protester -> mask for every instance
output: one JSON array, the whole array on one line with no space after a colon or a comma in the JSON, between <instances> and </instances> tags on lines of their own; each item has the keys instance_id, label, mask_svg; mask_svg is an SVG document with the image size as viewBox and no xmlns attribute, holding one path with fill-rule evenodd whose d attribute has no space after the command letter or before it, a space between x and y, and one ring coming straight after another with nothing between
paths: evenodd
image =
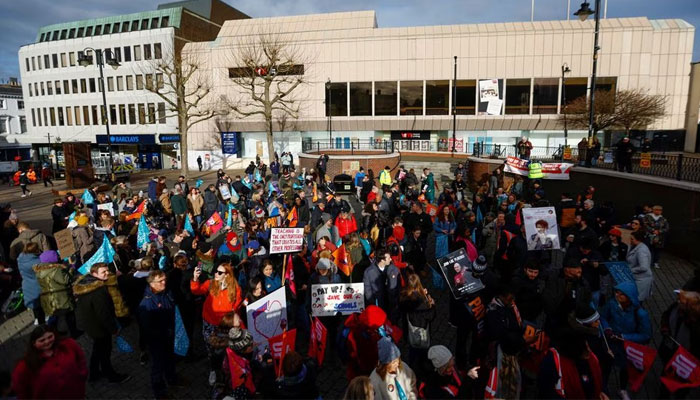
<instances>
[{"instance_id":1,"label":"protester","mask_svg":"<svg viewBox=\"0 0 700 400\"><path fill-rule=\"evenodd\" d=\"M631 244L630 249L627 254L626 260L633 275L636 283L639 295L638 297L640 302L644 302L651 295L653 287L653 274L651 268L652 257L648 247L644 242L645 237L642 232L632 232L630 238Z\"/></svg>"},{"instance_id":2,"label":"protester","mask_svg":"<svg viewBox=\"0 0 700 400\"><path fill-rule=\"evenodd\" d=\"M407 364L400 360L401 355L400 351L390 338L384 337L377 342L379 364L371 373L370 378L374 391L374 399L390 400L417 399L417 395L416 376Z\"/></svg>"}]
</instances>

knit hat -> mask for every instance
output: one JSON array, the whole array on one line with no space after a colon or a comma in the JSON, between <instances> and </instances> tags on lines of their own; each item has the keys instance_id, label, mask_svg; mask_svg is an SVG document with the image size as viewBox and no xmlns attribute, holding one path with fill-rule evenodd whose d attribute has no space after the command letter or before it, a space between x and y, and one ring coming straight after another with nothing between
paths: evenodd
<instances>
[{"instance_id":1,"label":"knit hat","mask_svg":"<svg viewBox=\"0 0 700 400\"><path fill-rule=\"evenodd\" d=\"M247 330L235 327L230 329L228 333L229 341L229 346L235 351L241 351L245 349L249 346L253 344L253 339L251 334Z\"/></svg>"},{"instance_id":2,"label":"knit hat","mask_svg":"<svg viewBox=\"0 0 700 400\"><path fill-rule=\"evenodd\" d=\"M77 222L79 226L83 226L87 225L88 221L88 217L85 215L81 215L76 218L76 222Z\"/></svg>"},{"instance_id":3,"label":"knit hat","mask_svg":"<svg viewBox=\"0 0 700 400\"><path fill-rule=\"evenodd\" d=\"M394 360L400 358L401 354L399 349L393 342L390 337L384 337L379 340L377 344L378 348L378 359L381 364L388 364Z\"/></svg>"},{"instance_id":4,"label":"knit hat","mask_svg":"<svg viewBox=\"0 0 700 400\"><path fill-rule=\"evenodd\" d=\"M472 271L477 273L481 273L485 272L488 267L488 264L486 259L484 255L480 255L473 263L472 267Z\"/></svg>"},{"instance_id":5,"label":"knit hat","mask_svg":"<svg viewBox=\"0 0 700 400\"><path fill-rule=\"evenodd\" d=\"M317 263L316 268L320 270L327 270L331 268L331 262L329 259L325 258L320 258Z\"/></svg>"},{"instance_id":6,"label":"knit hat","mask_svg":"<svg viewBox=\"0 0 700 400\"><path fill-rule=\"evenodd\" d=\"M618 237L618 238L622 236L622 235L621 231L617 228L613 228L608 231L609 236L610 235L613 235Z\"/></svg>"},{"instance_id":7,"label":"knit hat","mask_svg":"<svg viewBox=\"0 0 700 400\"><path fill-rule=\"evenodd\" d=\"M600 317L599 313L589 305L584 303L579 303L576 308L576 321L583 325L587 325L597 321Z\"/></svg>"},{"instance_id":8,"label":"knit hat","mask_svg":"<svg viewBox=\"0 0 700 400\"><path fill-rule=\"evenodd\" d=\"M331 215L327 213L323 213L321 217L324 224L325 223L333 218L331 216Z\"/></svg>"},{"instance_id":9,"label":"knit hat","mask_svg":"<svg viewBox=\"0 0 700 400\"><path fill-rule=\"evenodd\" d=\"M256 208L255 211L255 217L258 218L263 218L265 214L264 210L261 208Z\"/></svg>"},{"instance_id":10,"label":"knit hat","mask_svg":"<svg viewBox=\"0 0 700 400\"><path fill-rule=\"evenodd\" d=\"M206 253L212 249L212 247L211 243L202 240L198 242L198 250L202 253Z\"/></svg>"},{"instance_id":11,"label":"knit hat","mask_svg":"<svg viewBox=\"0 0 700 400\"><path fill-rule=\"evenodd\" d=\"M253 240L248 243L247 248L250 249L256 250L260 248L260 245L258 241L254 240Z\"/></svg>"},{"instance_id":12,"label":"knit hat","mask_svg":"<svg viewBox=\"0 0 700 400\"><path fill-rule=\"evenodd\" d=\"M442 345L436 345L429 348L428 352L428 356L434 368L437 369L441 368L447 365L452 357L450 350L446 347Z\"/></svg>"},{"instance_id":13,"label":"knit hat","mask_svg":"<svg viewBox=\"0 0 700 400\"><path fill-rule=\"evenodd\" d=\"M59 257L57 252L53 250L47 250L40 254L39 258L41 263L56 263L59 261Z\"/></svg>"}]
</instances>

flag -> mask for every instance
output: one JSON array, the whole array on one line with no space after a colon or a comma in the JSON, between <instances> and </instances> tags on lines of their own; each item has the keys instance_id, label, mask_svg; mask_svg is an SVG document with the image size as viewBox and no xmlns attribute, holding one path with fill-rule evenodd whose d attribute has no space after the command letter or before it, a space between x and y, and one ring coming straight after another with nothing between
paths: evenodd
<instances>
[{"instance_id":1,"label":"flag","mask_svg":"<svg viewBox=\"0 0 700 400\"><path fill-rule=\"evenodd\" d=\"M184 357L187 353L190 345L190 341L186 331L184 325L181 314L178 307L176 305L175 310L175 325L174 329L175 333L174 348L174 354Z\"/></svg>"},{"instance_id":2,"label":"flag","mask_svg":"<svg viewBox=\"0 0 700 400\"><path fill-rule=\"evenodd\" d=\"M68 220L69 220L69 222L75 219L76 213L76 211L75 211L71 213Z\"/></svg>"},{"instance_id":3,"label":"flag","mask_svg":"<svg viewBox=\"0 0 700 400\"><path fill-rule=\"evenodd\" d=\"M325 356L325 352L327 340L327 329L317 317L313 317L311 327L310 342L308 352L309 357L317 360L318 365L322 366Z\"/></svg>"},{"instance_id":4,"label":"flag","mask_svg":"<svg viewBox=\"0 0 700 400\"><path fill-rule=\"evenodd\" d=\"M149 239L150 231L148 225L144 216L142 214L140 217L137 234L137 246L138 250L142 250L143 246L150 242L150 237Z\"/></svg>"},{"instance_id":5,"label":"flag","mask_svg":"<svg viewBox=\"0 0 700 400\"><path fill-rule=\"evenodd\" d=\"M223 221L219 213L218 212L214 212L211 216L206 222L206 224L209 228L211 233L213 234L219 231L223 226Z\"/></svg>"},{"instance_id":6,"label":"flag","mask_svg":"<svg viewBox=\"0 0 700 400\"><path fill-rule=\"evenodd\" d=\"M95 253L79 268L78 272L84 275L87 274L92 266L97 263L110 263L114 260L115 251L111 244L109 240L105 237L101 245Z\"/></svg>"},{"instance_id":7,"label":"flag","mask_svg":"<svg viewBox=\"0 0 700 400\"><path fill-rule=\"evenodd\" d=\"M268 193L268 197L272 195L273 192L277 192L276 188L274 186L272 181L268 182L268 188L267 186Z\"/></svg>"},{"instance_id":8,"label":"flag","mask_svg":"<svg viewBox=\"0 0 700 400\"><path fill-rule=\"evenodd\" d=\"M85 190L82 196L81 195L81 200L85 206L90 205L94 203L94 198L87 188Z\"/></svg>"},{"instance_id":9,"label":"flag","mask_svg":"<svg viewBox=\"0 0 700 400\"><path fill-rule=\"evenodd\" d=\"M349 253L347 252L344 244L336 249L333 253L335 263L340 271L342 271L346 276L350 276L354 267Z\"/></svg>"},{"instance_id":10,"label":"flag","mask_svg":"<svg viewBox=\"0 0 700 400\"><path fill-rule=\"evenodd\" d=\"M158 264L160 270L163 270L165 268L166 264L166 260L165 256L161 256L159 259Z\"/></svg>"},{"instance_id":11,"label":"flag","mask_svg":"<svg viewBox=\"0 0 700 400\"><path fill-rule=\"evenodd\" d=\"M196 188L200 188L203 183L203 181L201 178L196 180L195 185Z\"/></svg>"},{"instance_id":12,"label":"flag","mask_svg":"<svg viewBox=\"0 0 700 400\"><path fill-rule=\"evenodd\" d=\"M295 349L296 335L296 328L289 331L286 331L281 334L268 339L269 346L271 355L274 361L277 377L281 376L281 368L282 362L287 353Z\"/></svg>"},{"instance_id":13,"label":"flag","mask_svg":"<svg viewBox=\"0 0 700 400\"><path fill-rule=\"evenodd\" d=\"M434 222L435 219L438 211L437 206L433 205L434 204L427 203L426 206L426 213L431 217L431 221Z\"/></svg>"},{"instance_id":14,"label":"flag","mask_svg":"<svg viewBox=\"0 0 700 400\"><path fill-rule=\"evenodd\" d=\"M284 278L285 282L289 282L289 287L294 296L297 294L295 281L295 277L293 269L293 264L291 252L288 256L286 265L285 276Z\"/></svg>"},{"instance_id":15,"label":"flag","mask_svg":"<svg viewBox=\"0 0 700 400\"><path fill-rule=\"evenodd\" d=\"M185 219L184 226L184 230L186 230L192 237L194 234L194 230L190 220L190 216L186 214Z\"/></svg>"},{"instance_id":16,"label":"flag","mask_svg":"<svg viewBox=\"0 0 700 400\"><path fill-rule=\"evenodd\" d=\"M261 174L260 173L258 169L256 169L254 174L254 178L256 182L261 182L262 180Z\"/></svg>"},{"instance_id":17,"label":"flag","mask_svg":"<svg viewBox=\"0 0 700 400\"><path fill-rule=\"evenodd\" d=\"M135 352L133 348L126 340L122 335L118 335L115 339L118 351L122 353L130 353Z\"/></svg>"},{"instance_id":18,"label":"flag","mask_svg":"<svg viewBox=\"0 0 700 400\"><path fill-rule=\"evenodd\" d=\"M229 203L227 203L227 213L226 226L231 227L233 222L232 219L232 211L234 208L233 204Z\"/></svg>"},{"instance_id":19,"label":"flag","mask_svg":"<svg viewBox=\"0 0 700 400\"><path fill-rule=\"evenodd\" d=\"M286 219L290 221L288 226L291 227L296 227L298 223L298 218L297 209L295 205L290 212L288 214Z\"/></svg>"},{"instance_id":20,"label":"flag","mask_svg":"<svg viewBox=\"0 0 700 400\"><path fill-rule=\"evenodd\" d=\"M140 218L145 210L146 200L143 200L135 210L132 214L128 215L126 218L127 221L134 219Z\"/></svg>"},{"instance_id":21,"label":"flag","mask_svg":"<svg viewBox=\"0 0 700 400\"><path fill-rule=\"evenodd\" d=\"M624 346L627 362L627 369L629 378L630 390L637 392L640 388L646 376L650 370L658 352L653 348L625 340L624 342Z\"/></svg>"},{"instance_id":22,"label":"flag","mask_svg":"<svg viewBox=\"0 0 700 400\"><path fill-rule=\"evenodd\" d=\"M233 185L230 186L231 197L230 201L236 203L240 200L240 196L239 195L235 189Z\"/></svg>"},{"instance_id":23,"label":"flag","mask_svg":"<svg viewBox=\"0 0 700 400\"><path fill-rule=\"evenodd\" d=\"M665 367L663 376L660 379L671 393L675 393L678 389L696 387L700 386L700 368L698 368L699 361L689 352L680 345L677 351L671 358Z\"/></svg>"},{"instance_id":24,"label":"flag","mask_svg":"<svg viewBox=\"0 0 700 400\"><path fill-rule=\"evenodd\" d=\"M242 182L247 188L252 190L252 182L249 181L248 178L245 178L241 180L241 184Z\"/></svg>"}]
</instances>

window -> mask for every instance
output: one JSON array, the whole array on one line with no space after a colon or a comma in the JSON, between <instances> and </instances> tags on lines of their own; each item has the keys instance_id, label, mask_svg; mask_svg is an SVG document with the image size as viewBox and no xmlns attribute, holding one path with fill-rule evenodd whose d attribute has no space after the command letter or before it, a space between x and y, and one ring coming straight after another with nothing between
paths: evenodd
<instances>
[{"instance_id":1,"label":"window","mask_svg":"<svg viewBox=\"0 0 700 400\"><path fill-rule=\"evenodd\" d=\"M372 82L350 82L350 116L368 116L372 115Z\"/></svg>"},{"instance_id":2,"label":"window","mask_svg":"<svg viewBox=\"0 0 700 400\"><path fill-rule=\"evenodd\" d=\"M47 117L47 108L43 108L43 114L44 126L49 126L49 121Z\"/></svg>"},{"instance_id":3,"label":"window","mask_svg":"<svg viewBox=\"0 0 700 400\"><path fill-rule=\"evenodd\" d=\"M106 109L104 106L100 106L101 115L102 117L102 122L101 120L102 125L106 125L107 123L107 119L108 117Z\"/></svg>"},{"instance_id":4,"label":"window","mask_svg":"<svg viewBox=\"0 0 700 400\"><path fill-rule=\"evenodd\" d=\"M51 68L50 63L50 58L48 54L47 54L45 55L44 56L44 67L45 69L49 69Z\"/></svg>"},{"instance_id":5,"label":"window","mask_svg":"<svg viewBox=\"0 0 700 400\"><path fill-rule=\"evenodd\" d=\"M139 45L135 45L134 48L134 61L141 61L141 46Z\"/></svg>"},{"instance_id":6,"label":"window","mask_svg":"<svg viewBox=\"0 0 700 400\"><path fill-rule=\"evenodd\" d=\"M423 115L423 81L400 81L400 115Z\"/></svg>"},{"instance_id":7,"label":"window","mask_svg":"<svg viewBox=\"0 0 700 400\"><path fill-rule=\"evenodd\" d=\"M559 78L536 78L535 80L533 92L533 114L557 114Z\"/></svg>"},{"instance_id":8,"label":"window","mask_svg":"<svg viewBox=\"0 0 700 400\"><path fill-rule=\"evenodd\" d=\"M343 82L344 83L330 83L330 89L326 88L326 115L328 115L329 109L332 116L348 116L347 103L347 83Z\"/></svg>"},{"instance_id":9,"label":"window","mask_svg":"<svg viewBox=\"0 0 700 400\"><path fill-rule=\"evenodd\" d=\"M36 110L36 114L37 118L38 126L43 126L42 122L41 113L41 108L37 109Z\"/></svg>"},{"instance_id":10,"label":"window","mask_svg":"<svg viewBox=\"0 0 700 400\"><path fill-rule=\"evenodd\" d=\"M58 54L52 54L52 61L53 68L58 68Z\"/></svg>"},{"instance_id":11,"label":"window","mask_svg":"<svg viewBox=\"0 0 700 400\"><path fill-rule=\"evenodd\" d=\"M71 39L75 38L75 34L76 30L75 28L71 28L69 31L69 33L68 38Z\"/></svg>"},{"instance_id":12,"label":"window","mask_svg":"<svg viewBox=\"0 0 700 400\"><path fill-rule=\"evenodd\" d=\"M98 36L101 35L102 31L102 26L100 25L96 26L95 25L94 32L94 36Z\"/></svg>"},{"instance_id":13,"label":"window","mask_svg":"<svg viewBox=\"0 0 700 400\"><path fill-rule=\"evenodd\" d=\"M145 108L144 104L138 104L138 123L144 125L142 124L146 124Z\"/></svg>"},{"instance_id":14,"label":"window","mask_svg":"<svg viewBox=\"0 0 700 400\"><path fill-rule=\"evenodd\" d=\"M161 16L160 27L163 28L168 27L169 23L169 17L167 16L163 16L162 18Z\"/></svg>"},{"instance_id":15,"label":"window","mask_svg":"<svg viewBox=\"0 0 700 400\"><path fill-rule=\"evenodd\" d=\"M9 117L2 116L1 118L0 116L0 134L3 134L8 133L8 129Z\"/></svg>"},{"instance_id":16,"label":"window","mask_svg":"<svg viewBox=\"0 0 700 400\"><path fill-rule=\"evenodd\" d=\"M438 81L426 81L426 115L449 115L449 91L450 93L449 81L445 80L440 80Z\"/></svg>"},{"instance_id":17,"label":"window","mask_svg":"<svg viewBox=\"0 0 700 400\"><path fill-rule=\"evenodd\" d=\"M88 37L92 36L93 31L93 27L92 26L88 26L90 27L87 27L85 32L85 36Z\"/></svg>"},{"instance_id":18,"label":"window","mask_svg":"<svg viewBox=\"0 0 700 400\"><path fill-rule=\"evenodd\" d=\"M151 46L150 44L145 44L143 45L144 53L144 60L150 60L152 59Z\"/></svg>"},{"instance_id":19,"label":"window","mask_svg":"<svg viewBox=\"0 0 700 400\"><path fill-rule=\"evenodd\" d=\"M133 20L131 24L131 31L136 31L138 30L138 26L139 22L138 20Z\"/></svg>"},{"instance_id":20,"label":"window","mask_svg":"<svg viewBox=\"0 0 700 400\"><path fill-rule=\"evenodd\" d=\"M33 95L33 86L31 83L28 85L29 91L29 96L32 97Z\"/></svg>"},{"instance_id":21,"label":"window","mask_svg":"<svg viewBox=\"0 0 700 400\"><path fill-rule=\"evenodd\" d=\"M42 82L40 83L41 87L41 95L44 96L45 96L45 89L44 82Z\"/></svg>"},{"instance_id":22,"label":"window","mask_svg":"<svg viewBox=\"0 0 700 400\"><path fill-rule=\"evenodd\" d=\"M129 46L125 46L123 49L124 61L126 62L130 62L131 60L131 47Z\"/></svg>"},{"instance_id":23,"label":"window","mask_svg":"<svg viewBox=\"0 0 700 400\"><path fill-rule=\"evenodd\" d=\"M95 79L96 78L89 78L89 85L90 93L94 93L96 92Z\"/></svg>"},{"instance_id":24,"label":"window","mask_svg":"<svg viewBox=\"0 0 700 400\"><path fill-rule=\"evenodd\" d=\"M97 109L98 110L97 106L93 105L91 108L92 114L92 125L99 125L98 113Z\"/></svg>"},{"instance_id":25,"label":"window","mask_svg":"<svg viewBox=\"0 0 700 400\"><path fill-rule=\"evenodd\" d=\"M67 60L66 53L61 53L60 55L60 59L61 63L60 64L62 68L65 68L67 65Z\"/></svg>"},{"instance_id":26,"label":"window","mask_svg":"<svg viewBox=\"0 0 700 400\"><path fill-rule=\"evenodd\" d=\"M525 79L508 79L506 82L505 111L506 114L530 114L530 97L531 79L527 78Z\"/></svg>"},{"instance_id":27,"label":"window","mask_svg":"<svg viewBox=\"0 0 700 400\"><path fill-rule=\"evenodd\" d=\"M110 122L112 125L116 125L117 123L117 110L116 105L109 105L110 113Z\"/></svg>"},{"instance_id":28,"label":"window","mask_svg":"<svg viewBox=\"0 0 700 400\"><path fill-rule=\"evenodd\" d=\"M59 36L60 32L58 31L54 31L52 35L52 41L55 41L59 39Z\"/></svg>"},{"instance_id":29,"label":"window","mask_svg":"<svg viewBox=\"0 0 700 400\"><path fill-rule=\"evenodd\" d=\"M84 125L90 125L90 107L88 106L83 106L83 117Z\"/></svg>"},{"instance_id":30,"label":"window","mask_svg":"<svg viewBox=\"0 0 700 400\"><path fill-rule=\"evenodd\" d=\"M126 83L126 90L134 90L133 76L129 75L127 75L125 79Z\"/></svg>"},{"instance_id":31,"label":"window","mask_svg":"<svg viewBox=\"0 0 700 400\"><path fill-rule=\"evenodd\" d=\"M50 106L49 111L51 126L56 126L56 116L55 111L53 107L51 107Z\"/></svg>"},{"instance_id":32,"label":"window","mask_svg":"<svg viewBox=\"0 0 700 400\"><path fill-rule=\"evenodd\" d=\"M71 66L75 66L76 64L76 59L75 54L74 52L70 52L69 55L69 65Z\"/></svg>"},{"instance_id":33,"label":"window","mask_svg":"<svg viewBox=\"0 0 700 400\"><path fill-rule=\"evenodd\" d=\"M113 27L112 32L114 33L118 33L120 32L120 28L121 24L118 22L117 22L113 24Z\"/></svg>"},{"instance_id":34,"label":"window","mask_svg":"<svg viewBox=\"0 0 700 400\"><path fill-rule=\"evenodd\" d=\"M126 109L124 104L120 104L119 107L119 121L121 125L126 125Z\"/></svg>"},{"instance_id":35,"label":"window","mask_svg":"<svg viewBox=\"0 0 700 400\"><path fill-rule=\"evenodd\" d=\"M20 131L21 133L25 133L27 132L27 128L26 119L24 116L20 116L19 118L20 126Z\"/></svg>"},{"instance_id":36,"label":"window","mask_svg":"<svg viewBox=\"0 0 700 400\"><path fill-rule=\"evenodd\" d=\"M118 76L117 78L116 76L116 85L117 91L124 91L123 78L122 76Z\"/></svg>"},{"instance_id":37,"label":"window","mask_svg":"<svg viewBox=\"0 0 700 400\"><path fill-rule=\"evenodd\" d=\"M25 108L24 105L24 101L18 100L17 105L19 110L23 110Z\"/></svg>"},{"instance_id":38,"label":"window","mask_svg":"<svg viewBox=\"0 0 700 400\"><path fill-rule=\"evenodd\" d=\"M82 78L84 79L80 79L81 93L87 93L87 83L86 79Z\"/></svg>"},{"instance_id":39,"label":"window","mask_svg":"<svg viewBox=\"0 0 700 400\"><path fill-rule=\"evenodd\" d=\"M162 48L161 43L155 43L153 48L154 54L154 59L162 59Z\"/></svg>"},{"instance_id":40,"label":"window","mask_svg":"<svg viewBox=\"0 0 700 400\"><path fill-rule=\"evenodd\" d=\"M57 107L58 120L59 126L63 126L65 125L64 116L63 107Z\"/></svg>"},{"instance_id":41,"label":"window","mask_svg":"<svg viewBox=\"0 0 700 400\"><path fill-rule=\"evenodd\" d=\"M38 85L37 83L34 83L35 95L38 96L39 96L39 92Z\"/></svg>"},{"instance_id":42,"label":"window","mask_svg":"<svg viewBox=\"0 0 700 400\"><path fill-rule=\"evenodd\" d=\"M475 115L476 84L476 80L457 80L456 91L456 99L454 99L456 106L456 115Z\"/></svg>"},{"instance_id":43,"label":"window","mask_svg":"<svg viewBox=\"0 0 700 400\"><path fill-rule=\"evenodd\" d=\"M111 24L105 24L103 30L103 34L105 34L106 35L111 33Z\"/></svg>"},{"instance_id":44,"label":"window","mask_svg":"<svg viewBox=\"0 0 700 400\"><path fill-rule=\"evenodd\" d=\"M115 91L114 90L114 78L112 77L107 77L107 87L109 92Z\"/></svg>"},{"instance_id":45,"label":"window","mask_svg":"<svg viewBox=\"0 0 700 400\"><path fill-rule=\"evenodd\" d=\"M84 36L85 28L83 27L79 27L77 32L77 36L78 38L82 38Z\"/></svg>"},{"instance_id":46,"label":"window","mask_svg":"<svg viewBox=\"0 0 700 400\"><path fill-rule=\"evenodd\" d=\"M161 125L166 123L166 112L165 103L161 102L162 103L158 103L158 121Z\"/></svg>"},{"instance_id":47,"label":"window","mask_svg":"<svg viewBox=\"0 0 700 400\"><path fill-rule=\"evenodd\" d=\"M157 73L156 76L156 84L158 89L163 89L164 87L163 74L161 73Z\"/></svg>"},{"instance_id":48,"label":"window","mask_svg":"<svg viewBox=\"0 0 700 400\"><path fill-rule=\"evenodd\" d=\"M64 94L70 94L70 85L68 80L63 80L63 90Z\"/></svg>"},{"instance_id":49,"label":"window","mask_svg":"<svg viewBox=\"0 0 700 400\"><path fill-rule=\"evenodd\" d=\"M145 86L146 90L153 90L153 75L149 74L148 74L146 75L145 76Z\"/></svg>"},{"instance_id":50,"label":"window","mask_svg":"<svg viewBox=\"0 0 700 400\"><path fill-rule=\"evenodd\" d=\"M72 108L70 107L66 107L66 125L68 126L72 126Z\"/></svg>"},{"instance_id":51,"label":"window","mask_svg":"<svg viewBox=\"0 0 700 400\"><path fill-rule=\"evenodd\" d=\"M8 105L7 107L7 100L5 99L0 99L0 109L7 109Z\"/></svg>"},{"instance_id":52,"label":"window","mask_svg":"<svg viewBox=\"0 0 700 400\"><path fill-rule=\"evenodd\" d=\"M49 82L46 82L46 87L48 96L49 95L53 95L53 85L51 81L47 81Z\"/></svg>"},{"instance_id":53,"label":"window","mask_svg":"<svg viewBox=\"0 0 700 400\"><path fill-rule=\"evenodd\" d=\"M145 19L141 21L141 25L140 29L143 30L147 30L148 28L148 19Z\"/></svg>"},{"instance_id":54,"label":"window","mask_svg":"<svg viewBox=\"0 0 700 400\"><path fill-rule=\"evenodd\" d=\"M123 61L122 60L121 52L121 48L119 47L117 47L113 49L113 57L119 62Z\"/></svg>"},{"instance_id":55,"label":"window","mask_svg":"<svg viewBox=\"0 0 700 400\"><path fill-rule=\"evenodd\" d=\"M131 125L135 125L136 123L136 118L135 105L133 104L129 104L128 107L129 124Z\"/></svg>"},{"instance_id":56,"label":"window","mask_svg":"<svg viewBox=\"0 0 700 400\"><path fill-rule=\"evenodd\" d=\"M74 107L75 125L77 126L81 125L81 117L80 106L76 106Z\"/></svg>"},{"instance_id":57,"label":"window","mask_svg":"<svg viewBox=\"0 0 700 400\"><path fill-rule=\"evenodd\" d=\"M126 21L122 23L122 27L121 32L124 33L129 31L130 22Z\"/></svg>"},{"instance_id":58,"label":"window","mask_svg":"<svg viewBox=\"0 0 700 400\"><path fill-rule=\"evenodd\" d=\"M608 91L613 90L611 91L616 91L616 87L617 79L616 77L597 77L596 80L596 91Z\"/></svg>"},{"instance_id":59,"label":"window","mask_svg":"<svg viewBox=\"0 0 700 400\"><path fill-rule=\"evenodd\" d=\"M148 123L151 124L155 124L155 104L151 103L148 103Z\"/></svg>"},{"instance_id":60,"label":"window","mask_svg":"<svg viewBox=\"0 0 700 400\"><path fill-rule=\"evenodd\" d=\"M40 37L40 42L43 42L45 38L45 33L42 33Z\"/></svg>"},{"instance_id":61,"label":"window","mask_svg":"<svg viewBox=\"0 0 700 400\"><path fill-rule=\"evenodd\" d=\"M26 71L30 71L30 62L29 58L25 58L26 70Z\"/></svg>"},{"instance_id":62,"label":"window","mask_svg":"<svg viewBox=\"0 0 700 400\"><path fill-rule=\"evenodd\" d=\"M136 90L142 90L144 89L143 76L139 74L135 76Z\"/></svg>"},{"instance_id":63,"label":"window","mask_svg":"<svg viewBox=\"0 0 700 400\"><path fill-rule=\"evenodd\" d=\"M374 96L375 100L375 116L397 115L397 82L389 82L375 82Z\"/></svg>"},{"instance_id":64,"label":"window","mask_svg":"<svg viewBox=\"0 0 700 400\"><path fill-rule=\"evenodd\" d=\"M31 57L31 63L32 71L35 71L36 69L36 62L35 57Z\"/></svg>"},{"instance_id":65,"label":"window","mask_svg":"<svg viewBox=\"0 0 700 400\"><path fill-rule=\"evenodd\" d=\"M570 78L566 78L564 84L562 96L564 102L564 97L567 105L572 103L575 100L581 97L587 96L588 78L584 77L574 77Z\"/></svg>"},{"instance_id":66,"label":"window","mask_svg":"<svg viewBox=\"0 0 700 400\"><path fill-rule=\"evenodd\" d=\"M31 109L32 125L32 126L36 127L35 111L34 109Z\"/></svg>"},{"instance_id":67,"label":"window","mask_svg":"<svg viewBox=\"0 0 700 400\"><path fill-rule=\"evenodd\" d=\"M151 19L150 29L154 29L158 28L158 18L156 17Z\"/></svg>"},{"instance_id":68,"label":"window","mask_svg":"<svg viewBox=\"0 0 700 400\"><path fill-rule=\"evenodd\" d=\"M79 93L78 86L78 80L76 79L72 79L71 82L72 92L73 94L77 94Z\"/></svg>"},{"instance_id":69,"label":"window","mask_svg":"<svg viewBox=\"0 0 700 400\"><path fill-rule=\"evenodd\" d=\"M61 82L59 81L55 81L55 89L56 95L60 95L61 93Z\"/></svg>"},{"instance_id":70,"label":"window","mask_svg":"<svg viewBox=\"0 0 700 400\"><path fill-rule=\"evenodd\" d=\"M60 39L63 40L67 38L67 30L65 29L61 31Z\"/></svg>"}]
</instances>

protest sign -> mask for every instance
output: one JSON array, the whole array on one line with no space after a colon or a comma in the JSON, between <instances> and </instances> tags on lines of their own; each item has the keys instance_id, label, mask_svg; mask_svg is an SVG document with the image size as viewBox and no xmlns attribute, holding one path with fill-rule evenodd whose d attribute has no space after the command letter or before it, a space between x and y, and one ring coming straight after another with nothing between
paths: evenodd
<instances>
[{"instance_id":1,"label":"protest sign","mask_svg":"<svg viewBox=\"0 0 700 400\"><path fill-rule=\"evenodd\" d=\"M556 214L554 207L539 207L535 208L523 208L522 211L526 233L528 250L546 250L559 249L560 247Z\"/></svg>"},{"instance_id":2,"label":"protest sign","mask_svg":"<svg viewBox=\"0 0 700 400\"><path fill-rule=\"evenodd\" d=\"M474 293L484 288L484 286L480 279L474 277L471 270L471 263L464 249L459 249L437 260L439 265L452 292L454 297L458 299L468 294Z\"/></svg>"},{"instance_id":3,"label":"protest sign","mask_svg":"<svg viewBox=\"0 0 700 400\"><path fill-rule=\"evenodd\" d=\"M308 356L316 360L319 366L323 365L327 340L327 329L317 317L313 317L311 325L310 343L309 345Z\"/></svg>"},{"instance_id":4,"label":"protest sign","mask_svg":"<svg viewBox=\"0 0 700 400\"><path fill-rule=\"evenodd\" d=\"M630 390L635 392L639 390L645 378L652 366L658 351L650 347L625 340L624 342L624 346L627 362L627 368L629 379Z\"/></svg>"},{"instance_id":5,"label":"protest sign","mask_svg":"<svg viewBox=\"0 0 700 400\"><path fill-rule=\"evenodd\" d=\"M663 375L660 379L670 392L674 393L679 389L696 387L700 387L700 371L699 362L691 353L681 346L679 346L676 352L668 362L664 369Z\"/></svg>"},{"instance_id":6,"label":"protest sign","mask_svg":"<svg viewBox=\"0 0 700 400\"><path fill-rule=\"evenodd\" d=\"M643 168L650 168L651 166L651 153L646 152L648 153L641 153L640 156L640 167Z\"/></svg>"},{"instance_id":7,"label":"protest sign","mask_svg":"<svg viewBox=\"0 0 700 400\"><path fill-rule=\"evenodd\" d=\"M270 353L275 364L275 370L278 377L280 376L282 362L287 353L295 349L296 335L296 329L292 329L274 337L268 339Z\"/></svg>"},{"instance_id":8,"label":"protest sign","mask_svg":"<svg viewBox=\"0 0 700 400\"><path fill-rule=\"evenodd\" d=\"M253 338L255 346L260 350L264 350L268 345L269 339L284 332L287 326L286 294L284 286L255 302L250 304L246 307L247 321L247 326Z\"/></svg>"},{"instance_id":9,"label":"protest sign","mask_svg":"<svg viewBox=\"0 0 700 400\"><path fill-rule=\"evenodd\" d=\"M623 261L624 262L609 262L603 263L609 272L616 285L623 282L629 281L634 282L634 277L629 267L628 263Z\"/></svg>"},{"instance_id":10,"label":"protest sign","mask_svg":"<svg viewBox=\"0 0 700 400\"><path fill-rule=\"evenodd\" d=\"M296 252L301 251L303 246L304 234L304 228L271 228L270 245L270 254Z\"/></svg>"},{"instance_id":11,"label":"protest sign","mask_svg":"<svg viewBox=\"0 0 700 400\"><path fill-rule=\"evenodd\" d=\"M231 198L231 193L227 184L223 184L219 185L219 191L223 200L227 200Z\"/></svg>"},{"instance_id":12,"label":"protest sign","mask_svg":"<svg viewBox=\"0 0 700 400\"><path fill-rule=\"evenodd\" d=\"M214 212L211 216L206 222L206 226L210 229L211 233L213 234L219 231L223 226L223 221L221 217L218 212Z\"/></svg>"},{"instance_id":13,"label":"protest sign","mask_svg":"<svg viewBox=\"0 0 700 400\"><path fill-rule=\"evenodd\" d=\"M69 257L74 254L76 250L72 235L72 231L69 229L64 229L54 233L54 237L56 241L58 249L59 254L62 259L65 259Z\"/></svg>"},{"instance_id":14,"label":"protest sign","mask_svg":"<svg viewBox=\"0 0 700 400\"><path fill-rule=\"evenodd\" d=\"M114 213L114 204L111 202L107 202L109 203L98 204L97 207L98 210L105 210L109 211L110 215L112 216L116 215Z\"/></svg>"},{"instance_id":15,"label":"protest sign","mask_svg":"<svg viewBox=\"0 0 700 400\"><path fill-rule=\"evenodd\" d=\"M543 179L552 180L569 180L570 176L570 172L573 166L571 163L542 163L542 167ZM510 173L523 176L529 176L529 161L517 158L518 157L508 156L504 166L504 171Z\"/></svg>"},{"instance_id":16,"label":"protest sign","mask_svg":"<svg viewBox=\"0 0 700 400\"><path fill-rule=\"evenodd\" d=\"M357 312L361 312L365 309L364 298L364 287L363 283L354 283L352 284L330 284L312 285L311 290L311 307L313 316L332 316L337 314L348 315Z\"/></svg>"}]
</instances>

